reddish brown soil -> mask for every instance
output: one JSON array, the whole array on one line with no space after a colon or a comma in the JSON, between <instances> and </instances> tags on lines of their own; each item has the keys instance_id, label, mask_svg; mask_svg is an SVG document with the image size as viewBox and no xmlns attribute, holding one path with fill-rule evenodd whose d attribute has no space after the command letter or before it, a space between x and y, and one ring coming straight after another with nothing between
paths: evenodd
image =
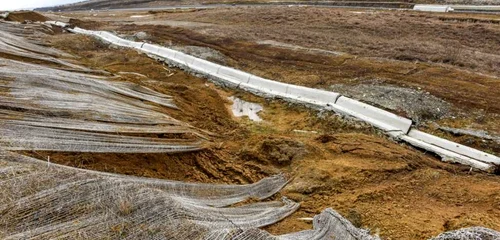
<instances>
[{"instance_id":1,"label":"reddish brown soil","mask_svg":"<svg viewBox=\"0 0 500 240\"><path fill-rule=\"evenodd\" d=\"M461 172L454 166L433 161L404 147L397 146L386 140L363 134L347 134L320 135L313 144L315 160L305 160L292 162L295 178L285 189L283 194L302 203L302 208L293 216L269 228L273 232L283 233L304 226L303 222L293 219L299 217L310 217L320 212L325 204L339 211L357 225L367 227L387 239L424 239L437 234L442 231L468 226L480 225L495 228L500 227L497 216L500 212L498 204L498 177L472 174ZM475 208L478 212L468 212Z\"/></svg>"},{"instance_id":2,"label":"reddish brown soil","mask_svg":"<svg viewBox=\"0 0 500 240\"><path fill-rule=\"evenodd\" d=\"M120 77L115 79L132 81L173 96L182 111L166 110L176 118L187 122L198 128L213 132L211 144L201 152L185 154L87 154L38 152L29 154L44 159L49 155L54 162L91 169L135 175L198 182L241 183L254 182L265 176L283 172L291 178L290 184L280 193L301 203L301 208L292 216L265 229L276 234L312 228L309 222L299 221L297 217L311 217L328 207L336 209L358 226L369 228L386 239L425 239L447 230L478 225L500 230L500 180L497 176L471 171L466 167L441 162L436 158L404 145L393 142L365 125L346 122L328 113L322 113L275 100L267 100L247 94L218 88L201 79L190 76L177 69L171 69L135 51L116 49L87 37L71 35L58 35L49 39L53 45L81 57L80 62L89 67L110 71ZM256 46L249 42L226 39L214 39L185 30L163 27L147 26L141 28L149 31L160 41L172 40L187 44L209 46L228 55L230 64L261 73L271 78L310 85L321 85L323 80L310 75L322 75L345 66L347 73L374 76L404 76L402 69L411 67L397 64L388 66L365 59L325 57L309 54L300 54L278 48ZM262 104L265 110L259 114L265 121L257 124L244 118L235 118L229 113L227 97L233 95ZM431 88L444 89L444 84L412 77L403 84L435 85ZM434 65L418 64L422 69L421 76L443 69ZM476 86L479 78L456 81L465 85ZM462 76L450 69L449 81ZM479 88L473 91L463 90L472 96L486 90ZM482 84L494 89L499 88L484 78ZM122 31L134 31L140 28L135 26L125 26ZM119 72L137 72L147 77L143 77ZM316 131L307 133L298 133L293 130ZM324 81L347 81L333 78ZM300 77L292 78L292 73L299 73ZM78 40L82 44L74 44Z\"/></svg>"},{"instance_id":3,"label":"reddish brown soil","mask_svg":"<svg viewBox=\"0 0 500 240\"><path fill-rule=\"evenodd\" d=\"M218 183L245 184L256 182L264 177L278 173L276 170L260 165L242 162L233 162L230 155L223 151L215 149L207 149L202 151L194 153L172 154L115 154L77 153L31 152L26 152L27 155L43 159L50 155L51 162L82 168L108 172L154 178L193 182Z\"/></svg>"}]
</instances>

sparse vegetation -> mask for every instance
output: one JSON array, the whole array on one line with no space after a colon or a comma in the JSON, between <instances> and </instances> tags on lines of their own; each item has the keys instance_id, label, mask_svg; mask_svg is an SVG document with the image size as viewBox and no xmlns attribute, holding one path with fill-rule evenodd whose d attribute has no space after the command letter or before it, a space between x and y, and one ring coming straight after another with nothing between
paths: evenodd
<instances>
[{"instance_id":1,"label":"sparse vegetation","mask_svg":"<svg viewBox=\"0 0 500 240\"><path fill-rule=\"evenodd\" d=\"M283 234L312 228L311 222L305 221L329 207L336 209L358 227L369 228L387 239L425 239L447 230L479 225L500 231L500 179L495 175L472 171L469 167L441 162L433 156L386 138L381 132L365 124L340 117L329 111L318 111L277 99L265 99L246 93L222 88L132 50L115 47L88 37L46 30L50 35L38 35L38 42L70 54L60 54L51 59L69 61L113 85L128 82L131 89L140 89L156 96L169 96L176 108L140 100L133 102L132 106L148 106L147 117L141 124L154 120L157 113L190 125L191 135L163 132L124 134L121 127L112 133L128 140L145 137L154 142L175 138L179 140L201 140L200 149L191 152L147 153L52 151L19 151L15 153L0 151L0 204L0 237L23 233L45 237L60 236L61 232L75 238L195 238L219 229L230 238L248 228L251 234ZM114 12L112 17L85 12L63 14L72 16L74 24L91 28L113 30L128 37L143 30L150 41L193 51L208 51L227 64L269 78L302 85L329 89L338 84L363 100L406 116L415 116L423 128L437 134L440 130L429 124L434 122L451 127L472 126L494 132L500 131L498 95L488 94L499 89L498 78L497 29L484 22L467 23L442 21L439 14L306 8L256 7L195 11L149 12L160 20L212 23L200 26L172 27L148 23L130 24L129 12ZM229 95L261 104L264 110L259 113L263 123L231 116ZM441 136L462 141L496 154L498 147L480 139L453 135L441 132ZM88 114L81 119L85 124L106 116L102 109L94 109L100 114ZM24 120L30 113L16 108L0 107L5 111L19 111L14 120ZM287 196L282 205L260 200L282 189L278 196L270 196L271 201ZM26 58L32 64L53 68L61 66L45 61L41 62ZM260 185L229 186L225 184L250 184L279 173L286 174L268 178ZM94 86L85 92L114 95ZM260 44L270 39L288 44L284 46ZM14 82L17 78L7 77L0 76L0 84ZM57 219L58 225L44 224L43 219ZM73 121L78 112L61 116ZM1 90L0 97L10 96L11 91ZM5 114L0 119L0 129L5 126ZM11 53L0 58L14 60ZM379 101L385 96L392 105ZM0 139L17 130L9 129ZM72 170L58 164L81 168ZM41 226L47 235L38 235ZM56 13L49 16L56 19L61 16ZM6 63L2 69L14 68ZM127 114L134 108L125 106ZM80 169L96 170L101 172L88 172ZM51 96L51 91L44 91L45 96ZM44 106L29 105L39 110ZM24 155L44 160L39 162ZM259 216L250 221L247 216Z\"/></svg>"}]
</instances>

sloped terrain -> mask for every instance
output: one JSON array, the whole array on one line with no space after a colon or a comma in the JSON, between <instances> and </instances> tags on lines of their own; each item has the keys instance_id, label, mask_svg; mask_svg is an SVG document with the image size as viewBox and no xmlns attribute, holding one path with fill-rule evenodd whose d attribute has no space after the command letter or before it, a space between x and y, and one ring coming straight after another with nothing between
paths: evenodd
<instances>
[{"instance_id":1,"label":"sloped terrain","mask_svg":"<svg viewBox=\"0 0 500 240\"><path fill-rule=\"evenodd\" d=\"M77 169L55 164L47 157L47 165L42 161L12 152L21 150L39 154L43 151L53 152L128 153L176 153L201 151L211 132L199 130L168 115L163 108L179 110L171 97L130 82L111 80L108 72L95 71L65 62L76 61L75 57L11 34L13 28L18 35L30 34L21 24L1 22L2 44L1 51L7 53L1 60L1 77L0 108L2 113L0 123L0 187L1 191L0 212L0 238L5 239L25 239L68 238L75 239L130 238L134 239L153 238L248 238L273 239L271 235L255 228L267 225L280 220L295 211L299 205L289 200L248 204L234 207L229 206L250 199L262 200L272 196L286 184L286 178L282 175L266 178L259 183L241 186L198 184L141 178ZM60 61L37 62L45 52L52 55L46 59L56 58ZM35 23L36 28L42 29L49 34L53 33L53 28ZM332 219L328 213L325 219Z\"/></svg>"},{"instance_id":2,"label":"sloped terrain","mask_svg":"<svg viewBox=\"0 0 500 240\"><path fill-rule=\"evenodd\" d=\"M124 82L109 82L98 76L77 73L73 71L93 71L53 58L64 55L62 52L27 42L22 38L3 31L1 40L3 47L0 51L9 56L26 59L24 61L45 61L68 69L63 70L6 59L1 59L3 86L0 93L0 103L2 107L2 130L3 134L0 138L0 146L7 150L38 150L94 152L174 152L195 151L201 149L201 139L206 138L195 129L163 113L160 108L143 103L145 101L169 108L177 108L170 96L160 94L135 84ZM177 136L177 138L161 138L150 136L128 136L125 134L159 134ZM1 23L11 27L16 24ZM48 53L52 53L51 57L44 57Z\"/></svg>"},{"instance_id":3,"label":"sloped terrain","mask_svg":"<svg viewBox=\"0 0 500 240\"><path fill-rule=\"evenodd\" d=\"M152 8L178 6L200 6L200 7L220 4L235 5L295 5L307 4L309 5L332 6L341 6L385 8L412 8L414 4L462 4L485 5L493 5L497 3L493 0L366 0L356 1L348 0L326 1L299 0L293 1L279 1L257 0L241 0L237 1L229 0L184 0L180 1L166 0L106 0L88 0L76 3L59 6L40 8L36 10L43 11L70 11L93 10L119 9L136 8Z\"/></svg>"},{"instance_id":4,"label":"sloped terrain","mask_svg":"<svg viewBox=\"0 0 500 240\"><path fill-rule=\"evenodd\" d=\"M311 233L323 237L334 236L348 240L333 226L364 227L386 239L426 239L445 231L474 225L500 230L498 196L500 185L498 176L472 171L467 167L444 163L434 157L387 139L371 127L342 119L327 112L320 112L277 100L271 100L219 87L131 50L118 48L85 36L73 35L37 24L24 25L3 25L3 36L34 36L32 32L47 32L27 42L20 38L5 44L2 65L2 105L7 117L0 120L2 132L8 133L2 146L16 152L1 152L2 193L6 196L0 204L0 224L2 237L20 238L37 237L42 239L53 236L89 238L185 238L273 239L269 232L283 239L312 238ZM263 105L260 123L234 117L230 111L230 95ZM227 56L224 61L233 65L246 64L245 53L232 54L212 46ZM311 221L299 218L309 218L321 213L314 222L317 232L304 232L294 235L279 235L313 228ZM17 134L25 128L50 129L31 138L28 133ZM355 226L339 221L336 213L324 208L335 208ZM278 48L263 48L282 57L289 53ZM130 36L135 29L127 28L119 30ZM269 58L265 63L269 66L280 62ZM293 199L279 202L281 195ZM190 149L171 147L188 145ZM155 35L154 41L166 40ZM103 146L117 146L98 151ZM67 168L56 163L80 168ZM258 201L269 196L271 201ZM99 170L90 173L81 169ZM242 185L217 185L229 183ZM24 72L19 69L29 66Z\"/></svg>"},{"instance_id":5,"label":"sloped terrain","mask_svg":"<svg viewBox=\"0 0 500 240\"><path fill-rule=\"evenodd\" d=\"M306 7L302 8L286 7L244 7L211 9L187 12L158 11L154 12L92 13L68 13L63 16L88 20L72 20L75 24L88 29L99 29L116 31L123 36L132 38L138 32L142 32L147 36L146 41L173 47L193 47L208 48L228 57L224 64L270 79L311 87L335 91L410 118L423 130L490 153L498 153L500 149L498 141L467 135L454 134L441 129L450 128L485 132L494 138L499 135L498 108L498 95L490 93L498 91L499 48L497 44L500 40L497 26L494 22L496 15L466 14L440 14L408 12L343 10ZM477 22L459 21L449 19L475 19ZM49 15L56 18L58 14Z\"/></svg>"}]
</instances>

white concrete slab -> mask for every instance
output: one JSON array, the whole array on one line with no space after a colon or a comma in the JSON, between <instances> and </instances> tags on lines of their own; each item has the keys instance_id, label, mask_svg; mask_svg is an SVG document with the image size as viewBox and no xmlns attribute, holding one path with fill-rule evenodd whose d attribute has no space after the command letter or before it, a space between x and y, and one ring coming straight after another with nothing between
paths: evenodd
<instances>
[{"instance_id":1,"label":"white concrete slab","mask_svg":"<svg viewBox=\"0 0 500 240\"><path fill-rule=\"evenodd\" d=\"M336 104L332 107L341 107L340 111L342 110L373 125L381 128L386 131L401 131L406 134L409 130L412 124L412 121L389 112L361 102L342 96L338 98Z\"/></svg>"},{"instance_id":2,"label":"white concrete slab","mask_svg":"<svg viewBox=\"0 0 500 240\"><path fill-rule=\"evenodd\" d=\"M418 130L413 129L409 131L408 136L413 138L444 149L481 161L481 162L494 164L500 166L500 158L497 157L491 154L486 153L467 146L463 145L441 138L435 136Z\"/></svg>"}]
</instances>

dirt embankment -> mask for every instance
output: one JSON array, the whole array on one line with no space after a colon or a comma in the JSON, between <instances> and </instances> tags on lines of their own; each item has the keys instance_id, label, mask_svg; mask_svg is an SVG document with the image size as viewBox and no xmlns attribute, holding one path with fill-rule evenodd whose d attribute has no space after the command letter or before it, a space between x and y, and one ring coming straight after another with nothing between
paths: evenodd
<instances>
[{"instance_id":1,"label":"dirt embankment","mask_svg":"<svg viewBox=\"0 0 500 240\"><path fill-rule=\"evenodd\" d=\"M133 19L141 25L128 25L127 21L111 21L105 26L95 26L102 29L113 30L131 35L141 31L147 32L150 41L165 45L180 45L208 47L228 56L227 64L270 79L313 87L337 90L335 85L342 84L346 88L375 83L389 87L396 87L406 91L418 91L451 104L453 111L447 117L458 119L470 118L474 123L476 118L483 119L476 124L491 132L499 132L497 119L500 112L498 95L490 93L500 91L497 77L500 66L499 46L500 34L496 25L483 21L475 23L443 21L443 17L452 18L472 17L466 14L455 14L449 15L409 12L363 11L314 8L248 7L249 8L211 9L201 11L176 13L162 12L151 15L145 20ZM391 111L410 117L416 122L438 119L445 115L432 113L441 106L430 106L430 112L421 112L417 117L408 109L396 109L381 105ZM193 24L181 28L165 26L176 21ZM488 15L474 15L474 18L495 19L499 17ZM127 18L130 14L118 15L113 18ZM96 20L104 16L90 17ZM340 93L350 95L349 91ZM158 25L146 25L150 22Z\"/></svg>"},{"instance_id":2,"label":"dirt embankment","mask_svg":"<svg viewBox=\"0 0 500 240\"><path fill-rule=\"evenodd\" d=\"M199 34L189 30L164 26L139 26L129 25L119 29L123 31L132 31L140 29L149 33L161 43L172 41L178 44L207 46L224 54L230 58L229 64L242 69L273 79L307 86L327 88L330 84L343 83L353 84L353 77L357 83L369 82L370 79L379 79L389 84L425 89L435 96L456 104L457 107L469 107L475 109L487 109L493 113L500 113L500 109L493 103L498 101L497 96L489 96L485 98L491 90L500 87L493 79L483 76L456 70L446 69L423 63L412 63L380 61L372 61L368 59L358 59L348 56L332 57L291 51L270 46L264 46L254 43L204 35ZM450 84L454 86L453 90L449 88Z\"/></svg>"},{"instance_id":3,"label":"dirt embankment","mask_svg":"<svg viewBox=\"0 0 500 240\"><path fill-rule=\"evenodd\" d=\"M68 23L73 26L77 26L84 29L90 30L98 28L104 25L104 24L97 21L92 21L86 20L88 21L84 21L77 19L72 18L70 19L69 19Z\"/></svg>"},{"instance_id":4,"label":"dirt embankment","mask_svg":"<svg viewBox=\"0 0 500 240\"><path fill-rule=\"evenodd\" d=\"M81 57L80 62L89 67L108 71L114 74L117 81L124 80L135 82L173 96L181 111L164 109L175 118L189 123L198 128L212 132L210 145L203 151L186 154L101 154L37 152L28 154L45 160L49 155L52 162L91 169L141 176L198 182L241 183L254 182L263 177L282 172L292 179L281 194L301 203L301 208L292 216L266 229L276 234L312 228L310 223L296 219L302 217L311 217L328 207L332 207L348 217L355 225L367 228L387 239L425 239L446 230L479 225L500 230L500 204L500 181L497 176L474 172L463 166L444 163L407 146L394 143L364 124L346 122L326 112L320 112L274 100L268 100L240 92L217 88L204 80L189 75L178 69L168 67L132 50L117 48L85 36L64 34L51 37L50 42L54 46ZM265 121L257 123L244 118L236 118L230 115L230 95L261 104L264 110L258 114ZM273 53L287 62L290 57L302 58L296 55L289 56L288 52L272 51L264 55L264 51L257 50L252 54L240 51L227 61L234 63L241 57L245 59L256 56L269 62ZM311 56L304 68L324 65Z\"/></svg>"},{"instance_id":5,"label":"dirt embankment","mask_svg":"<svg viewBox=\"0 0 500 240\"><path fill-rule=\"evenodd\" d=\"M310 151L318 156L317 160L304 159L293 163L295 178L284 190L286 196L301 202L302 206L299 212L280 223L269 227L269 231L281 233L305 227L303 222L295 220L301 217L310 217L323 206L328 205L338 210L356 225L370 228L374 232L379 232L384 239L425 239L441 231L476 225L489 226L493 228L500 227L497 216L500 212L498 203L499 195L495 192L498 187L498 178L494 176L467 175L463 172L458 172L449 165L433 161L404 147L393 145L386 140L378 139L370 135L346 133L348 134L330 134L317 137L311 145L317 147ZM482 213L468 211L481 208ZM488 212L487 216L481 214Z\"/></svg>"},{"instance_id":6,"label":"dirt embankment","mask_svg":"<svg viewBox=\"0 0 500 240\"><path fill-rule=\"evenodd\" d=\"M472 127L496 133L500 130L498 117L500 110L496 103L500 101L499 96L490 92L500 91L498 80L493 77L428 63L397 61L357 57L349 55L318 54L305 51L296 51L269 45L261 45L257 43L204 35L191 30L164 26L145 26L128 25L118 28L123 33L132 33L138 31L145 31L154 42L162 44L189 45L208 47L227 56L227 64L267 78L295 84L318 88L337 90L340 85L347 89L354 89L358 87L375 85L392 89L398 88L402 94L395 99L383 89L377 93L375 88L367 88L353 97L376 105L403 116L411 118L418 124L425 126L427 121L435 121L446 126L462 128ZM495 153L499 143L472 137L458 138L448 135L442 135L463 144ZM382 101L373 102L366 96L373 96ZM340 92L351 97L353 92L349 90ZM434 128L427 126L426 131L436 132ZM432 100L429 105L427 99Z\"/></svg>"},{"instance_id":7,"label":"dirt embankment","mask_svg":"<svg viewBox=\"0 0 500 240\"><path fill-rule=\"evenodd\" d=\"M499 91L498 70L500 66L499 46L500 36L494 20L499 17L492 15L451 14L447 15L427 13L325 9L317 8L248 7L229 9L211 9L193 12L154 12L144 18L133 19L137 25L111 19L105 15L90 18L97 20L104 16L109 22L104 26L93 26L98 29L113 30L129 36L143 31L151 42L173 47L184 46L210 49L227 57L225 64L271 79L301 85L335 91L412 119L420 129L497 155L500 143L471 136L454 136L440 131L432 122L442 126L462 129L483 130L497 136L500 131L500 108L496 107L500 100L498 94L490 94ZM463 21L450 21L443 18L473 18L482 20L471 23ZM113 16L119 19L130 20L128 12ZM183 22L181 28L176 22Z\"/></svg>"},{"instance_id":8,"label":"dirt embankment","mask_svg":"<svg viewBox=\"0 0 500 240\"><path fill-rule=\"evenodd\" d=\"M396 61L368 58L360 58L351 55L331 56L320 56L316 54L289 50L242 40L247 33L235 33L229 37L224 37L233 33L233 28L211 27L202 34L198 31L164 26L140 26L128 25L117 29L122 32L145 31L153 37L154 41L163 44L171 43L185 45L192 45L209 47L223 53L230 58L229 64L265 77L286 82L328 89L330 85L341 83L351 85L369 83L376 80L382 83L422 90L453 104L458 108L467 109L466 112L482 110L496 114L500 113L495 103L499 101L498 96L489 93L498 88L498 80L492 77L435 64L425 63L426 61L451 62L446 60L426 60L416 61L408 59L404 61ZM356 50L360 51L364 48L377 48L371 51L383 51L396 48L393 43L382 47L374 43L371 47L367 45ZM491 66L491 70L496 71L499 60L484 64L473 63L478 67ZM422 53L414 53L402 46L400 55L418 56ZM477 43L486 52L493 52L498 47L490 44L492 48L486 49L486 43ZM439 54L439 59L450 53L446 51L440 54L440 50L431 54ZM205 17L207 10L200 14L201 19L210 17ZM316 40L309 39L310 45L316 44ZM373 54L381 56L394 53L380 53ZM499 36L492 35L493 39L500 41ZM459 56L464 61L474 61L475 57L468 60ZM305 35L297 35L298 42ZM187 19L190 17L174 17L178 19ZM355 44L363 41L349 40ZM275 24L274 30L278 28L279 24ZM479 39L474 37L466 36L470 39ZM395 55L394 59L403 59ZM452 35L462 33L458 31ZM426 27L415 27L421 29ZM450 85L454 86L451 90Z\"/></svg>"},{"instance_id":9,"label":"dirt embankment","mask_svg":"<svg viewBox=\"0 0 500 240\"><path fill-rule=\"evenodd\" d=\"M10 21L14 21L21 22L21 23L29 21L34 22L44 22L50 20L50 19L36 12L30 11L21 11L17 12L10 12L5 20Z\"/></svg>"}]
</instances>

